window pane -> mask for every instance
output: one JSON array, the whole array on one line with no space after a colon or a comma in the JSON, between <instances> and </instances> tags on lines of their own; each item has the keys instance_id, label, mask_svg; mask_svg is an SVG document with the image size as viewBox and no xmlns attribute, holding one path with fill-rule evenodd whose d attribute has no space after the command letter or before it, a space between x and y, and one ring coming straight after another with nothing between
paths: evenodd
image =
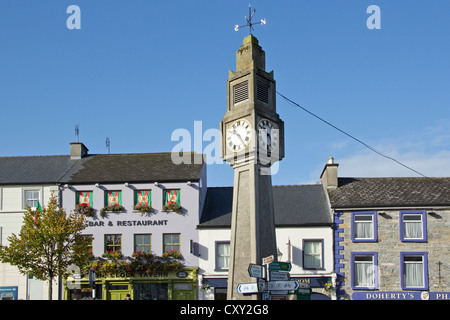
<instances>
[{"instance_id":1,"label":"window pane","mask_svg":"<svg viewBox=\"0 0 450 320\"><path fill-rule=\"evenodd\" d=\"M403 215L403 237L406 239L422 239L423 235L422 234L422 216L420 215Z\"/></svg>"},{"instance_id":2,"label":"window pane","mask_svg":"<svg viewBox=\"0 0 450 320\"><path fill-rule=\"evenodd\" d=\"M304 268L321 268L322 266L321 258L322 248L322 242L320 241L305 241L303 251L304 249Z\"/></svg>"},{"instance_id":3,"label":"window pane","mask_svg":"<svg viewBox=\"0 0 450 320\"><path fill-rule=\"evenodd\" d=\"M150 252L151 252L151 234L146 234L142 235L135 235L135 251Z\"/></svg>"},{"instance_id":4,"label":"window pane","mask_svg":"<svg viewBox=\"0 0 450 320\"><path fill-rule=\"evenodd\" d=\"M355 286L364 287L373 287L374 281L373 264L369 263L363 263L355 262L354 265L354 282Z\"/></svg>"},{"instance_id":5,"label":"window pane","mask_svg":"<svg viewBox=\"0 0 450 320\"><path fill-rule=\"evenodd\" d=\"M120 251L121 253L121 235L105 235L105 250L106 252L113 251Z\"/></svg>"},{"instance_id":6,"label":"window pane","mask_svg":"<svg viewBox=\"0 0 450 320\"><path fill-rule=\"evenodd\" d=\"M230 246L230 244L228 243L218 243L217 246L217 266L215 266L219 269L228 269L229 267Z\"/></svg>"},{"instance_id":7,"label":"window pane","mask_svg":"<svg viewBox=\"0 0 450 320\"><path fill-rule=\"evenodd\" d=\"M24 194L25 200L25 205L27 205L33 208L36 207L37 207L37 203L39 198L39 191L35 190L25 190Z\"/></svg>"},{"instance_id":8,"label":"window pane","mask_svg":"<svg viewBox=\"0 0 450 320\"><path fill-rule=\"evenodd\" d=\"M373 216L371 215L355 215L354 218L354 238L357 239L373 239Z\"/></svg>"},{"instance_id":9,"label":"window pane","mask_svg":"<svg viewBox=\"0 0 450 320\"><path fill-rule=\"evenodd\" d=\"M424 287L424 270L423 257L404 257L404 264L403 271L404 283L405 287Z\"/></svg>"},{"instance_id":10,"label":"window pane","mask_svg":"<svg viewBox=\"0 0 450 320\"><path fill-rule=\"evenodd\" d=\"M163 238L164 242L163 247L163 252L175 250L173 251L180 251L180 235L178 234L164 234Z\"/></svg>"}]
</instances>

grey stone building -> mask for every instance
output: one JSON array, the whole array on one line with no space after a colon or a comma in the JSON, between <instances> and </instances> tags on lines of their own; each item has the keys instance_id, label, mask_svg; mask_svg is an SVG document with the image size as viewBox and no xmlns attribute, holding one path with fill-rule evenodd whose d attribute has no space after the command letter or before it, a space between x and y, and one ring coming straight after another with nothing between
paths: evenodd
<instances>
[{"instance_id":1,"label":"grey stone building","mask_svg":"<svg viewBox=\"0 0 450 320\"><path fill-rule=\"evenodd\" d=\"M338 299L366 300L450 300L450 284L448 278L448 266L450 262L450 250L448 244L450 240L450 178L338 178L337 170L338 166L331 157L321 175L322 182L327 189L333 214L334 232L334 248L335 270L337 274L337 291Z\"/></svg>"}]
</instances>

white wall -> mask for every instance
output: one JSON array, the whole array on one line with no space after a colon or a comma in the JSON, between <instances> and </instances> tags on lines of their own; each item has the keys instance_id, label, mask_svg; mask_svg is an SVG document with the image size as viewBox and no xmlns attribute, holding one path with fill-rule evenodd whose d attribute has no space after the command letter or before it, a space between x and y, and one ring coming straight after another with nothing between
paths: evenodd
<instances>
[{"instance_id":1,"label":"white wall","mask_svg":"<svg viewBox=\"0 0 450 320\"><path fill-rule=\"evenodd\" d=\"M47 206L52 190L58 197L58 187L55 185L22 185L20 186L0 186L0 193L1 198L0 205L0 226L2 230L1 235L1 241L2 245L8 246L10 242L6 239L13 234L19 234L22 225L24 212L23 199L23 194L25 189L40 190L40 203ZM25 275L22 275L16 267L9 264L0 263L0 287L5 286L18 286L18 299L27 300L27 280ZM37 295L44 299L48 299L48 287L46 283L42 284L42 294ZM53 285L53 299L57 299L58 294L57 289L57 284Z\"/></svg>"}]
</instances>

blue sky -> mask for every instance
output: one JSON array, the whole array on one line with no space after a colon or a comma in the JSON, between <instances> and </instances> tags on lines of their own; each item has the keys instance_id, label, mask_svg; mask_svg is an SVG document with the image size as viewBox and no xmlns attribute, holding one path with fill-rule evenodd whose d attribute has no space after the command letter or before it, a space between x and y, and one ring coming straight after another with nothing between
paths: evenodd
<instances>
[{"instance_id":1,"label":"blue sky","mask_svg":"<svg viewBox=\"0 0 450 320\"><path fill-rule=\"evenodd\" d=\"M181 128L194 132L194 121L202 121L202 129L217 128L226 110L226 82L229 70L235 70L235 54L248 30L234 31L234 24L243 24L250 1L185 1L49 0L33 1L1 0L0 5L0 117L0 156L69 154L69 143L75 141L74 125L80 123L80 139L92 153L106 153L105 137L111 138L111 153L169 152L178 143L171 140L172 131ZM278 91L324 119L382 152L412 167L426 176L450 176L450 28L448 23L450 4L449 0L361 0L281 1L251 0L256 19L266 18L267 25L255 27L254 33L266 54L266 70L274 72ZM339 176L418 176L405 168L370 151L351 139L277 96L277 111L285 123L286 154L273 181L276 185L314 183L330 155L339 165ZM229 186L233 184L233 169L225 164L208 165L208 186ZM68 6L74 4L81 8L81 30L69 30L66 25ZM381 11L381 30L367 29L367 6L378 5Z\"/></svg>"}]
</instances>

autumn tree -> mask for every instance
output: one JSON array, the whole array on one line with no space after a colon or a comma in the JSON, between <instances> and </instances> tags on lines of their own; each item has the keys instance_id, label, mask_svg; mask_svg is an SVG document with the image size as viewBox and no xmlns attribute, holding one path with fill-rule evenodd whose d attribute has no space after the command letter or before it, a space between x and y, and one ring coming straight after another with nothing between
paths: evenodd
<instances>
[{"instance_id":1,"label":"autumn tree","mask_svg":"<svg viewBox=\"0 0 450 320\"><path fill-rule=\"evenodd\" d=\"M61 276L65 279L70 275L68 271L74 269L68 267L75 265L82 269L85 264L89 262L90 252L88 252L88 247L90 240L80 234L86 226L85 215L73 213L67 215L65 210L58 207L58 201L55 195L52 193L48 206L34 211L28 206L23 218L23 223L19 235L13 234L7 238L9 242L9 246L0 246L0 261L6 263L17 266L21 273L44 281L48 281L48 299L52 300L52 285L55 277Z\"/></svg>"}]
</instances>

